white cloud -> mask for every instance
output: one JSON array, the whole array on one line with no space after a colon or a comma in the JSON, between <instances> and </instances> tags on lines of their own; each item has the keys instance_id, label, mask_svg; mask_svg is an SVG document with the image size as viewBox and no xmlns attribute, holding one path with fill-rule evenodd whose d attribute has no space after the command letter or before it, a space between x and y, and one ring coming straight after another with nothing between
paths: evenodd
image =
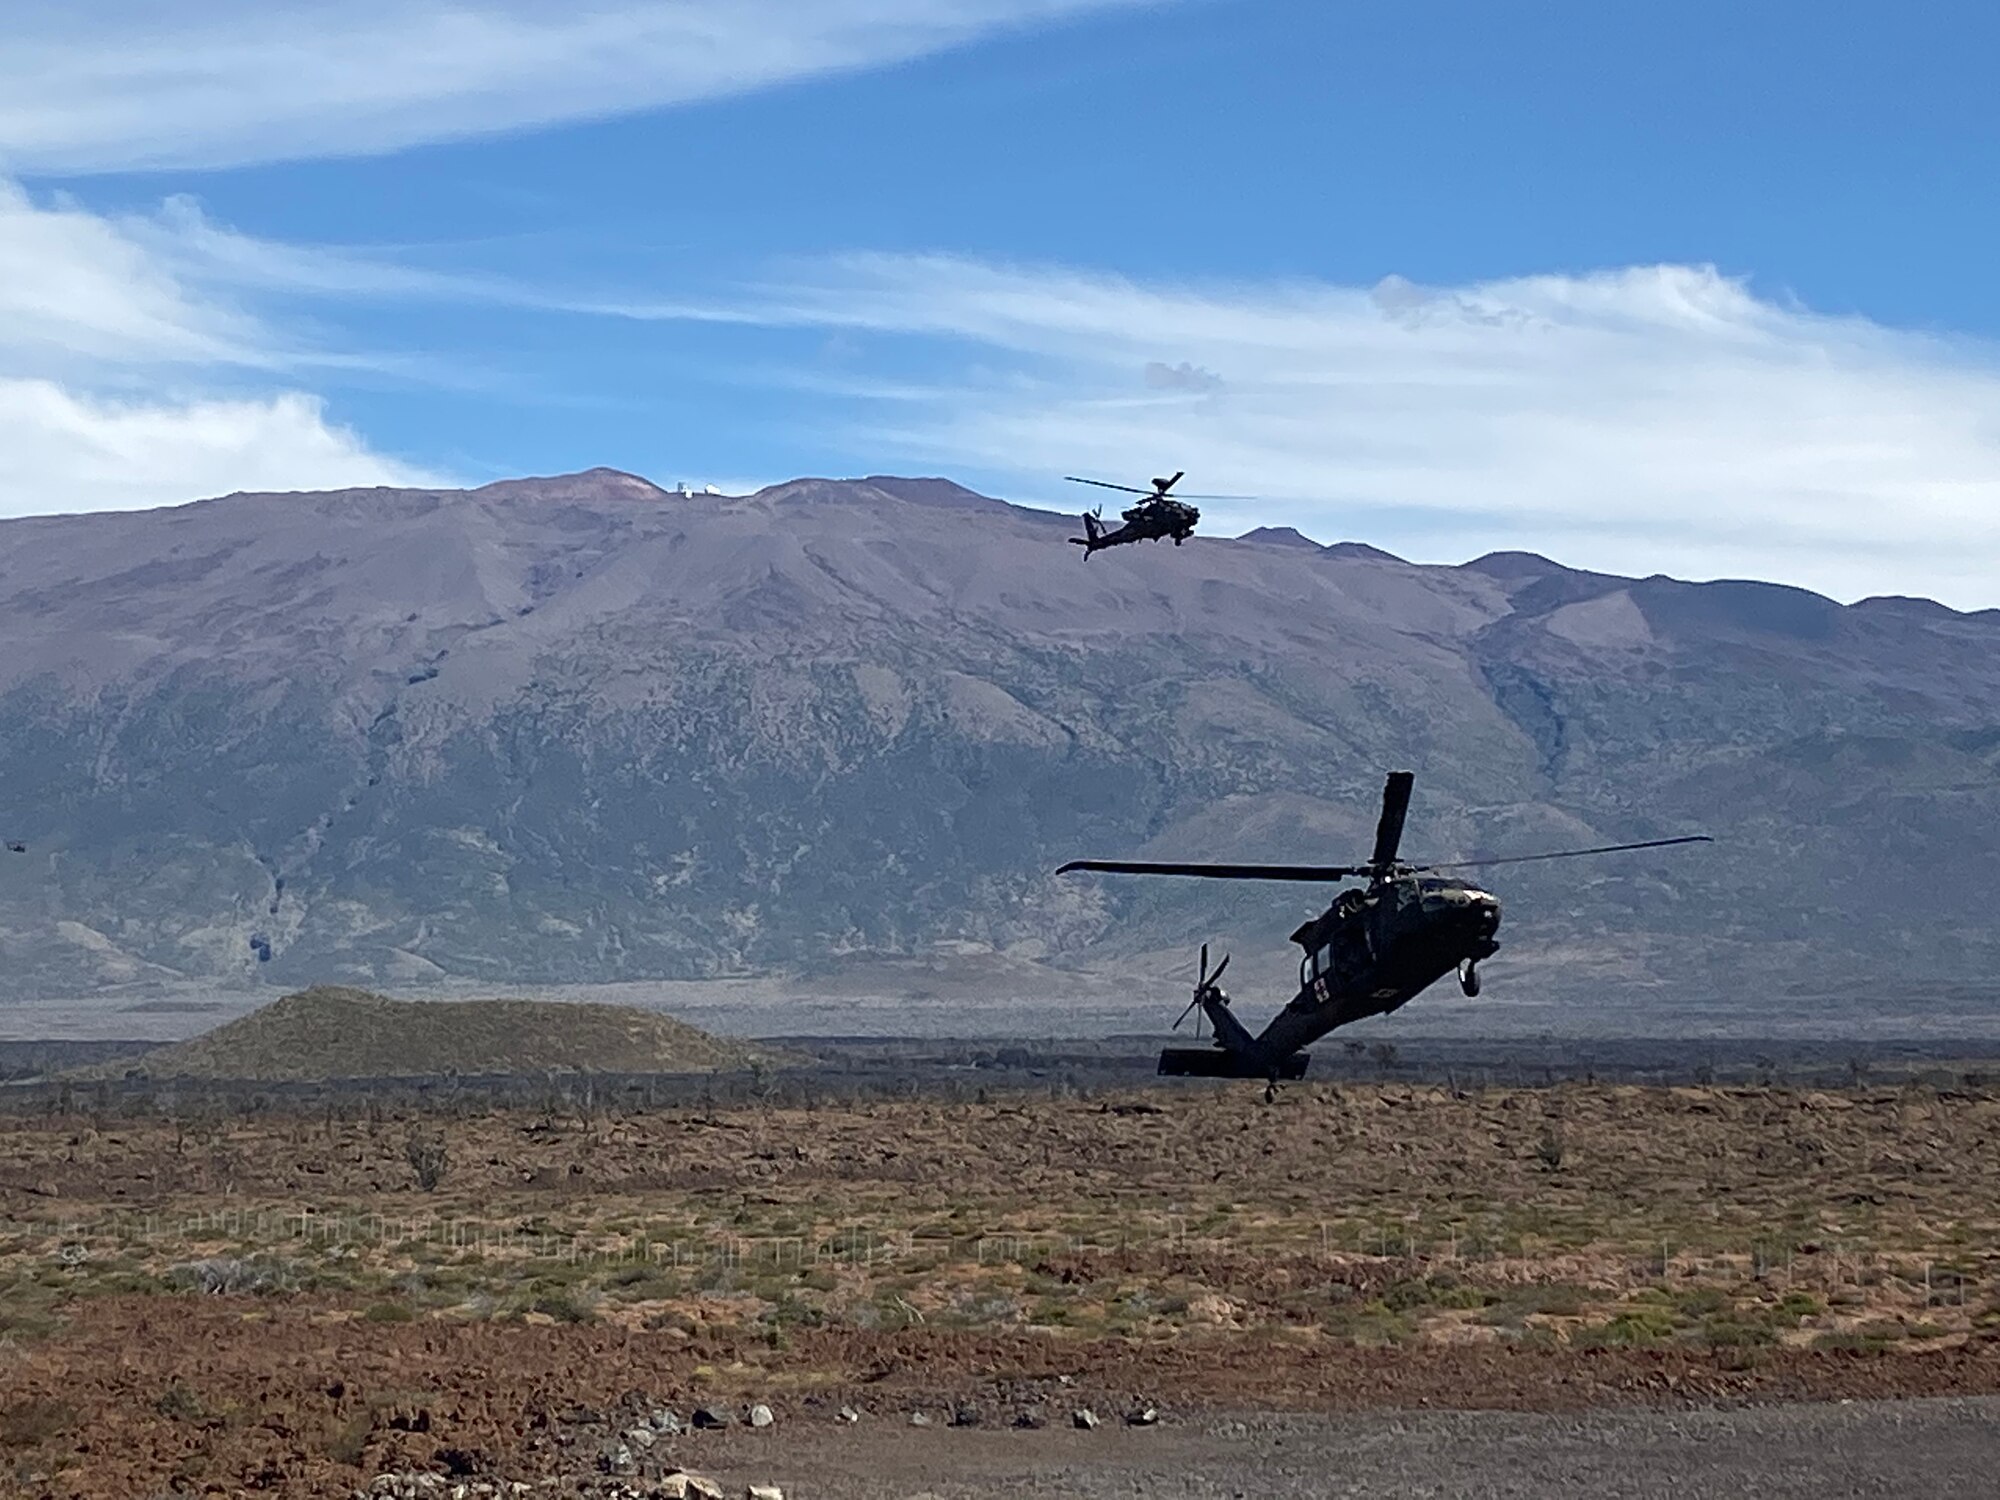
<instances>
[{"instance_id":1,"label":"white cloud","mask_svg":"<svg viewBox=\"0 0 2000 1500\"><path fill-rule=\"evenodd\" d=\"M121 402L79 396L50 381L0 378L0 516L143 508L236 491L283 491L426 482L420 472L374 454L354 435L328 423L318 399L294 392L247 399L192 398L176 402Z\"/></svg>"},{"instance_id":2,"label":"white cloud","mask_svg":"<svg viewBox=\"0 0 2000 1500\"><path fill-rule=\"evenodd\" d=\"M1774 578L1850 599L1873 593L1921 593L1969 608L2000 605L2000 357L1991 349L1778 304L1708 267L1662 266L1427 289L1394 278L1372 288L1322 284L1165 286L1053 269L1005 267L943 257L863 256L761 291L749 303L768 322L924 339L958 351L958 377L895 390L877 425L851 435L874 456L1017 477L1017 492L1067 504L1049 477L1079 471L1115 478L1186 468L1189 489L1256 493L1257 504L1213 505L1210 530L1288 523L1322 539L1359 538L1423 559L1460 560L1494 548L1528 548L1603 571ZM877 337L875 361L854 366L857 397L900 358Z\"/></svg>"},{"instance_id":3,"label":"white cloud","mask_svg":"<svg viewBox=\"0 0 2000 1500\"><path fill-rule=\"evenodd\" d=\"M0 62L0 167L18 174L233 165L315 156L370 154L500 131L592 119L737 93L805 77L908 60L997 30L1134 0L589 0L564 6L537 0L190 0L168 6L134 0L11 0Z\"/></svg>"},{"instance_id":4,"label":"white cloud","mask_svg":"<svg viewBox=\"0 0 2000 1500\"><path fill-rule=\"evenodd\" d=\"M428 482L417 469L374 454L356 435L328 422L319 399L285 387L285 377L314 360L344 361L300 348L215 282L188 272L188 264L214 255L202 249L177 255L168 247L186 215L151 221L109 221L62 199L39 205L13 184L0 179L0 516L142 507L243 490ZM247 378L261 387L247 391L230 389Z\"/></svg>"}]
</instances>

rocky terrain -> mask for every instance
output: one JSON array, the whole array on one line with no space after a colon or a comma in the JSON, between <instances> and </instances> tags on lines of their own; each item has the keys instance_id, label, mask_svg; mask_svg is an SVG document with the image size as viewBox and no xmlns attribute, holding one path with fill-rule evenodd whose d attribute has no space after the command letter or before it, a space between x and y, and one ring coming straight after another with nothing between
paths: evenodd
<instances>
[{"instance_id":1,"label":"rocky terrain","mask_svg":"<svg viewBox=\"0 0 2000 1500\"><path fill-rule=\"evenodd\" d=\"M1234 948L1239 994L1282 985L1296 963L1282 942L1309 892L1052 876L1076 854L1329 860L1364 853L1385 768L1419 773L1405 851L1442 858L1711 831L1715 846L1495 872L1507 912L1487 995L1533 997L1672 1030L1692 1010L1788 1009L1817 1022L1850 1005L1991 1017L2000 963L2000 617L1892 598L1845 606L1791 588L1596 576L1516 553L1440 568L1269 532L1076 558L1066 521L930 480L795 481L748 497L672 496L630 475L601 471L471 490L232 496L166 511L0 522L0 824L28 853L0 855L0 993L13 1000L319 984L535 986L699 980L924 996L936 961L968 1005L1108 983L1164 1010L1199 939Z\"/></svg>"},{"instance_id":2,"label":"rocky terrain","mask_svg":"<svg viewBox=\"0 0 2000 1500\"><path fill-rule=\"evenodd\" d=\"M1301 1085L1267 1108L1254 1090L1163 1086L1098 1095L669 1103L570 1089L510 1108L452 1094L214 1101L181 1084L142 1099L83 1089L0 1113L0 1494L85 1500L198 1494L655 1497L695 1491L687 1473L804 1496L1431 1493L1964 1493L1965 1463L1990 1447L2000 1368L2000 1097L1972 1081L1845 1088Z\"/></svg>"}]
</instances>

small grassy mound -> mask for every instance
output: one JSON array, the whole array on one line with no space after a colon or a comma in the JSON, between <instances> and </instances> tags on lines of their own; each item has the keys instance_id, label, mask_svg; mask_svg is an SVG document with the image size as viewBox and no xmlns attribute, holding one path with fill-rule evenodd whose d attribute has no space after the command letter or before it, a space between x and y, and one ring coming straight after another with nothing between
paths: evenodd
<instances>
[{"instance_id":1,"label":"small grassy mound","mask_svg":"<svg viewBox=\"0 0 2000 1500\"><path fill-rule=\"evenodd\" d=\"M506 1000L404 1002L359 989L316 985L188 1041L146 1054L142 1066L149 1077L274 1081L529 1073L551 1070L636 1073L718 1071L782 1061L766 1049L721 1038L659 1013L623 1006Z\"/></svg>"}]
</instances>

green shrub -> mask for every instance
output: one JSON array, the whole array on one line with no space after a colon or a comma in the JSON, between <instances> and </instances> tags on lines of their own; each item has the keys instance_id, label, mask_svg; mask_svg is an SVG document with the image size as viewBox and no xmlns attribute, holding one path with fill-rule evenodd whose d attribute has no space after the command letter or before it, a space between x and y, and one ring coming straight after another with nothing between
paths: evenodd
<instances>
[{"instance_id":1,"label":"green shrub","mask_svg":"<svg viewBox=\"0 0 2000 1500\"><path fill-rule=\"evenodd\" d=\"M175 1421L197 1421L207 1414L206 1407L197 1394L179 1380L175 1378L153 1403L154 1410L163 1417Z\"/></svg>"}]
</instances>

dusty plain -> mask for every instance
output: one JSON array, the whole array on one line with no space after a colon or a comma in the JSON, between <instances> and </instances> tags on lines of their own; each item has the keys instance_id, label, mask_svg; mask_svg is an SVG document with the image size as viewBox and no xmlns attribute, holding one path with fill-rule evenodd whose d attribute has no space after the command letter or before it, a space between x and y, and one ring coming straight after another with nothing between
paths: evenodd
<instances>
[{"instance_id":1,"label":"dusty plain","mask_svg":"<svg viewBox=\"0 0 2000 1500\"><path fill-rule=\"evenodd\" d=\"M0 1115L0 1493L99 1500L193 1494L348 1495L388 1475L438 1474L445 1489L531 1482L539 1493L647 1494L675 1464L804 1494L1000 1493L1009 1474L1045 1476L1009 1493L1227 1493L1247 1475L1293 1473L1275 1493L1360 1493L1429 1483L1451 1493L1558 1493L1557 1468L1591 1493L1591 1443L1682 1444L1686 1421L1722 1421L1748 1463L1829 1447L1812 1433L1848 1409L1845 1443L1881 1465L1900 1449L1851 1425L1951 1431L1952 1445L1922 1447L1945 1494L1961 1448L1995 1454L1993 1405L1868 1405L2000 1394L2000 1092L1971 1079L1839 1087L1301 1084L1266 1107L1256 1086L964 1091L963 1096L820 1100L795 1094L659 1105L564 1083L528 1107L463 1096L336 1095L317 1102L78 1090ZM1459 1422L1458 1455L1542 1435L1545 1490L1394 1469L1387 1456L1423 1421ZM678 1431L700 1406L729 1420L719 1431Z\"/></svg>"}]
</instances>

